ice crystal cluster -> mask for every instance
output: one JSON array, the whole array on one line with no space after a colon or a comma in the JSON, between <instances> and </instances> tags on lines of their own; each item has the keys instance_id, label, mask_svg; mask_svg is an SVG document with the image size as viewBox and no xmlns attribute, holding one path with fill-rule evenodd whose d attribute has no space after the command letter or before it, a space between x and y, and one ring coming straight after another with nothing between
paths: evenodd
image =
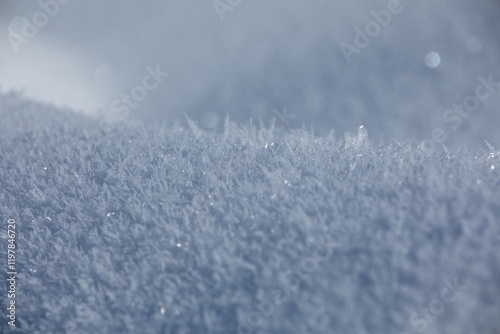
<instances>
[{"instance_id":1,"label":"ice crystal cluster","mask_svg":"<svg viewBox=\"0 0 500 334\"><path fill-rule=\"evenodd\" d=\"M500 157L492 144L474 152L465 148L423 154L412 141L373 144L368 137L369 123L350 134L319 137L305 129L289 130L277 136L272 127L234 123L227 117L223 133L207 132L189 118L186 126L117 123L109 124L33 103L13 94L0 96L0 194L2 267L6 267L7 219L14 216L18 221L17 238L18 291L17 300L17 330L26 333L403 333L498 333L500 329L500 223ZM0 332L8 332L7 319L1 316ZM0 304L5 311L7 298L4 292Z\"/></svg>"}]
</instances>

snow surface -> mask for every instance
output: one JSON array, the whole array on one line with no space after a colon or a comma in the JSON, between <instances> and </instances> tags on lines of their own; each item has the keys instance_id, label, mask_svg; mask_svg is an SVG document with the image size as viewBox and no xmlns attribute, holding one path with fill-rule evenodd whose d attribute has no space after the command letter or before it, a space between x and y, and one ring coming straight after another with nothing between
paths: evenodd
<instances>
[{"instance_id":1,"label":"snow surface","mask_svg":"<svg viewBox=\"0 0 500 334\"><path fill-rule=\"evenodd\" d=\"M0 95L0 210L3 223L10 217L18 219L18 314L18 333L274 333L500 333L500 224L500 154L490 145L481 150L436 151L426 155L411 142L371 143L364 127L352 134L319 137L304 129L277 132L270 126L232 123L227 117L223 133L205 130L188 118L189 127L107 122L33 103L16 95ZM6 265L7 227L1 224L2 266ZM2 283L0 305L4 311L7 304L5 279ZM0 332L9 332L6 317L1 316Z\"/></svg>"}]
</instances>

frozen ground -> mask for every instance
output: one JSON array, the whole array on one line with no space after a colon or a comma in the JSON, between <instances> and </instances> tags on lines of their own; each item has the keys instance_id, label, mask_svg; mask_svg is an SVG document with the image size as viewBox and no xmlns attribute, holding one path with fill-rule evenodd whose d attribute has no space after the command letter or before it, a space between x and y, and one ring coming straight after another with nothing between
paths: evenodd
<instances>
[{"instance_id":1,"label":"frozen ground","mask_svg":"<svg viewBox=\"0 0 500 334\"><path fill-rule=\"evenodd\" d=\"M363 127L356 134L315 136L304 130L282 130L279 134L271 128L251 125L238 125L227 120L219 134L199 129L193 120L188 127L100 122L69 111L60 111L12 94L0 96L0 194L2 266L6 266L7 218L17 219L17 324L19 333L381 333L492 334L500 332L500 225L500 154L486 142L481 150L442 151L425 154L411 142L372 143ZM6 314L7 301L5 280L2 279L0 305ZM7 318L1 316L0 331L8 333Z\"/></svg>"}]
</instances>

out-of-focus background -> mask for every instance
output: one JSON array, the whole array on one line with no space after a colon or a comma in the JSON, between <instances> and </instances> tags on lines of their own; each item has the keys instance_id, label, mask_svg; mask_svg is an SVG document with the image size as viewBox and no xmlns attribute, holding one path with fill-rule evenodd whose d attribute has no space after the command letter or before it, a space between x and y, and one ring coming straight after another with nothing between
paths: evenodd
<instances>
[{"instance_id":1,"label":"out-of-focus background","mask_svg":"<svg viewBox=\"0 0 500 334\"><path fill-rule=\"evenodd\" d=\"M481 77L500 83L500 2L492 0L416 0L300 1L278 0L255 1L245 0L187 1L49 0L31 1L1 0L0 7L0 91L23 90L27 97L102 117L114 113L150 122L183 120L184 112L206 129L219 128L227 112L233 120L261 119L267 124L275 117L277 126L295 128L312 125L317 134L324 134L334 128L339 133L354 131L362 124L368 129L371 138L384 140L409 138L432 139L432 133L437 130L439 140L451 148L460 144L471 146L484 145L484 140L500 146L499 120L500 92L498 88L488 96L488 86L479 89L482 100L474 98ZM453 106L469 102L472 112L461 111Z\"/></svg>"}]
</instances>

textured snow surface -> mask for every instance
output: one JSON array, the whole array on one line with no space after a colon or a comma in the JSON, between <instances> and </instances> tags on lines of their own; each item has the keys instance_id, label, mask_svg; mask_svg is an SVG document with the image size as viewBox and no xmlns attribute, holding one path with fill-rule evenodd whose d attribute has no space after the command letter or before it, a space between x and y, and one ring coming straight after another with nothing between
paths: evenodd
<instances>
[{"instance_id":1,"label":"textured snow surface","mask_svg":"<svg viewBox=\"0 0 500 334\"><path fill-rule=\"evenodd\" d=\"M430 155L423 154L413 142L372 144L364 127L352 134L318 137L305 130L291 130L277 137L272 128L226 121L224 133L216 134L203 130L190 120L189 127L116 123L109 124L35 104L13 95L0 97L0 193L2 268L6 268L7 230L5 222L10 217L18 218L18 268L17 321L19 333L218 333L496 333L500 332L500 227L500 155L492 146L473 153L464 148L455 152L437 151ZM7 309L6 284L2 279L0 307ZM9 332L5 314L0 323L0 332Z\"/></svg>"}]
</instances>

